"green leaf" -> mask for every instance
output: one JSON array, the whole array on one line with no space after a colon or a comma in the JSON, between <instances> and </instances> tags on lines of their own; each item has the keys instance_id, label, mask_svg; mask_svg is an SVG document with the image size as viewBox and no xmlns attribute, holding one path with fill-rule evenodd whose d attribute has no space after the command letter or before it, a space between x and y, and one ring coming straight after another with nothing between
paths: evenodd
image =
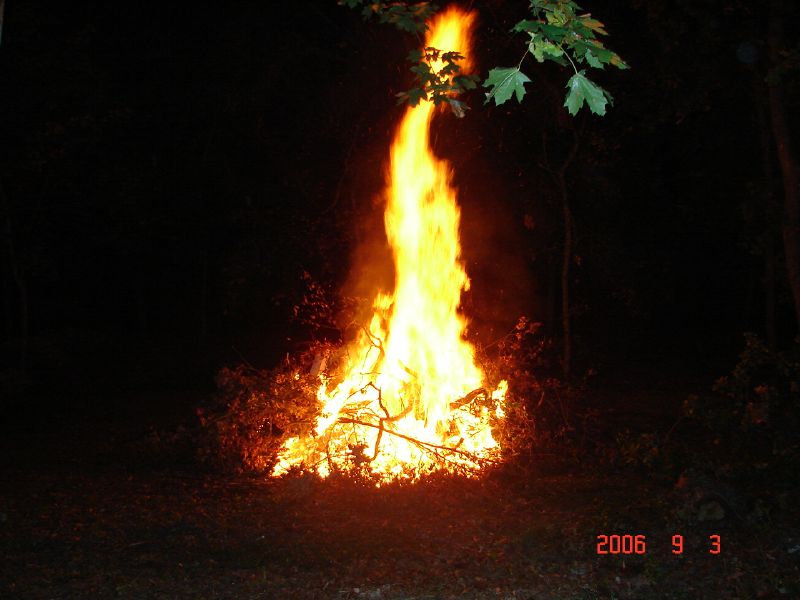
<instances>
[{"instance_id":1,"label":"green leaf","mask_svg":"<svg viewBox=\"0 0 800 600\"><path fill-rule=\"evenodd\" d=\"M407 56L407 60L411 62L420 62L423 56L422 51L418 49L412 49Z\"/></svg>"},{"instance_id":2,"label":"green leaf","mask_svg":"<svg viewBox=\"0 0 800 600\"><path fill-rule=\"evenodd\" d=\"M542 22L530 20L521 20L512 28L512 32L524 32L535 33L539 31Z\"/></svg>"},{"instance_id":3,"label":"green leaf","mask_svg":"<svg viewBox=\"0 0 800 600\"><path fill-rule=\"evenodd\" d=\"M420 62L409 68L414 73L421 76L425 76L430 74L431 72L430 66L424 62Z\"/></svg>"},{"instance_id":4,"label":"green leaf","mask_svg":"<svg viewBox=\"0 0 800 600\"><path fill-rule=\"evenodd\" d=\"M623 61L615 52L610 61L611 64L617 67L622 70L625 70L630 68L628 64Z\"/></svg>"},{"instance_id":5,"label":"green leaf","mask_svg":"<svg viewBox=\"0 0 800 600\"><path fill-rule=\"evenodd\" d=\"M529 44L529 51L533 54L537 61L541 63L547 58L554 60L564 55L564 51L560 47L547 40L541 39L541 36L536 35Z\"/></svg>"},{"instance_id":6,"label":"green leaf","mask_svg":"<svg viewBox=\"0 0 800 600\"><path fill-rule=\"evenodd\" d=\"M458 52L454 51L450 51L442 54L441 56L441 60L447 62L456 62L463 59L465 57Z\"/></svg>"},{"instance_id":7,"label":"green leaf","mask_svg":"<svg viewBox=\"0 0 800 600\"><path fill-rule=\"evenodd\" d=\"M477 77L473 75L469 74L470 75L458 75L453 78L453 84L459 87L464 90L469 90L477 88Z\"/></svg>"},{"instance_id":8,"label":"green leaf","mask_svg":"<svg viewBox=\"0 0 800 600\"><path fill-rule=\"evenodd\" d=\"M569 89L564 105L573 117L583 105L585 100L592 113L602 116L606 114L606 106L611 98L607 92L590 80L584 76L585 71L581 71L571 77L566 86Z\"/></svg>"},{"instance_id":9,"label":"green leaf","mask_svg":"<svg viewBox=\"0 0 800 600\"><path fill-rule=\"evenodd\" d=\"M524 84L531 81L528 77L520 71L518 67L510 68L496 68L491 70L483 86L493 88L490 92L486 94L486 104L493 98L498 106L510 99L512 95L516 95L518 102L521 102L525 93Z\"/></svg>"},{"instance_id":10,"label":"green leaf","mask_svg":"<svg viewBox=\"0 0 800 600\"><path fill-rule=\"evenodd\" d=\"M441 77L448 77L452 75L456 74L460 72L460 66L454 63L447 63L436 73Z\"/></svg>"},{"instance_id":11,"label":"green leaf","mask_svg":"<svg viewBox=\"0 0 800 600\"><path fill-rule=\"evenodd\" d=\"M587 48L587 52L592 52L593 55L597 57L600 62L605 63L613 62L614 58L616 55L615 53L605 48L600 46L593 45L589 48Z\"/></svg>"},{"instance_id":12,"label":"green leaf","mask_svg":"<svg viewBox=\"0 0 800 600\"><path fill-rule=\"evenodd\" d=\"M541 26L541 30L544 35L552 40L556 42L560 42L568 32L568 29L560 26L549 24L542 23Z\"/></svg>"},{"instance_id":13,"label":"green leaf","mask_svg":"<svg viewBox=\"0 0 800 600\"><path fill-rule=\"evenodd\" d=\"M422 100L427 99L427 94L424 89L414 88L408 91L409 99L409 103L411 106L415 106Z\"/></svg>"},{"instance_id":14,"label":"green leaf","mask_svg":"<svg viewBox=\"0 0 800 600\"><path fill-rule=\"evenodd\" d=\"M544 62L544 54L540 43L537 43L537 41L531 41L528 46L529 50L533 55L537 61L541 63Z\"/></svg>"},{"instance_id":15,"label":"green leaf","mask_svg":"<svg viewBox=\"0 0 800 600\"><path fill-rule=\"evenodd\" d=\"M545 43L542 48L544 54L551 58L556 58L561 57L564 53L562 48L552 43Z\"/></svg>"},{"instance_id":16,"label":"green leaf","mask_svg":"<svg viewBox=\"0 0 800 600\"><path fill-rule=\"evenodd\" d=\"M603 68L602 66L598 67L593 60L594 59L603 64L611 64L621 69L628 69L629 67L616 53L606 48L598 41L573 40L569 45L576 58L585 58L590 65L597 68Z\"/></svg>"},{"instance_id":17,"label":"green leaf","mask_svg":"<svg viewBox=\"0 0 800 600\"><path fill-rule=\"evenodd\" d=\"M410 69L415 75L418 82L424 87L431 85L439 81L439 78L432 72L429 64L425 62L419 62L412 66Z\"/></svg>"},{"instance_id":18,"label":"green leaf","mask_svg":"<svg viewBox=\"0 0 800 600\"><path fill-rule=\"evenodd\" d=\"M604 24L596 19L592 19L590 14L585 14L580 17L581 24L593 31L602 35L607 35L607 32L604 28Z\"/></svg>"},{"instance_id":19,"label":"green leaf","mask_svg":"<svg viewBox=\"0 0 800 600\"><path fill-rule=\"evenodd\" d=\"M428 96L424 89L418 88L413 88L405 92L400 92L394 95L398 98L397 104L401 104L406 101L412 107L417 105L422 100L427 99Z\"/></svg>"},{"instance_id":20,"label":"green leaf","mask_svg":"<svg viewBox=\"0 0 800 600\"><path fill-rule=\"evenodd\" d=\"M593 54L591 50L587 50L584 57L589 65L595 68L604 69L603 63Z\"/></svg>"},{"instance_id":21,"label":"green leaf","mask_svg":"<svg viewBox=\"0 0 800 600\"><path fill-rule=\"evenodd\" d=\"M555 7L545 13L546 20L551 24L557 26L564 25L568 21L569 17L567 12L558 7Z\"/></svg>"},{"instance_id":22,"label":"green leaf","mask_svg":"<svg viewBox=\"0 0 800 600\"><path fill-rule=\"evenodd\" d=\"M393 22L398 29L411 33L423 30L424 26L416 21L411 17L407 15L398 15L389 21Z\"/></svg>"},{"instance_id":23,"label":"green leaf","mask_svg":"<svg viewBox=\"0 0 800 600\"><path fill-rule=\"evenodd\" d=\"M425 20L431 15L431 10L427 3L422 3L410 6L399 4L387 5L383 3L373 3L370 8L379 15L379 21L382 23L390 23L402 31L413 33L424 31L427 27ZM365 12L370 7L365 7Z\"/></svg>"}]
</instances>

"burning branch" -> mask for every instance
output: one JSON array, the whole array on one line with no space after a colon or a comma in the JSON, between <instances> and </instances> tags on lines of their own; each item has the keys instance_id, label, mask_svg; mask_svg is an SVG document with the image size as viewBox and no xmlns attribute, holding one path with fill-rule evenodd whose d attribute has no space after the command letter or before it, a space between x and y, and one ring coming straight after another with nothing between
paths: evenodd
<instances>
[{"instance_id":1,"label":"burning branch","mask_svg":"<svg viewBox=\"0 0 800 600\"><path fill-rule=\"evenodd\" d=\"M462 407L471 403L480 396L483 396L484 400L491 397L490 396L485 388L481 387L472 391L460 399L450 403L451 410L456 410Z\"/></svg>"},{"instance_id":2,"label":"burning branch","mask_svg":"<svg viewBox=\"0 0 800 600\"><path fill-rule=\"evenodd\" d=\"M472 453L458 449L458 446L463 442L463 438L460 439L458 444L454 447L436 444L420 440L393 430L384 428L381 424L377 424L352 418L339 418L336 423L348 424L379 429L380 432L385 432L411 443L421 449L428 451L441 460L446 460L446 457L441 455L438 450L444 451L462 456L475 464L488 463L495 462L490 459L482 458Z\"/></svg>"}]
</instances>

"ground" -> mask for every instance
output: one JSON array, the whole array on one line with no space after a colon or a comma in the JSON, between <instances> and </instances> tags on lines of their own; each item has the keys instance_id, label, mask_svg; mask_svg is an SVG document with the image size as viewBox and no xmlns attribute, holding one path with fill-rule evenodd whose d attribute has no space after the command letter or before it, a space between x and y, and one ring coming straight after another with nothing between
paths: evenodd
<instances>
[{"instance_id":1,"label":"ground","mask_svg":"<svg viewBox=\"0 0 800 600\"><path fill-rule=\"evenodd\" d=\"M139 394L113 404L129 408L86 417L86 410L63 408L43 424L35 407L3 425L0 500L0 596L11 598L307 598L426 599L716 598L797 597L800 593L800 527L797 492L775 485L782 498L767 510L753 511L753 490L743 490L749 501L740 516L725 505L725 516L699 517L686 509L673 477L662 469L628 468L590 456L566 458L546 453L500 469L478 481L436 478L424 484L371 489L349 481L302 478L278 481L208 472L192 462L190 449L167 443L164 433L192 426L192 407L200 400L184 394ZM628 389L607 402L607 410L591 412L615 429L625 422L664 421L681 404L685 390ZM598 534L646 535L644 555L597 555ZM620 411L634 396L639 400L636 420ZM683 555L672 555L672 535L684 535ZM720 535L722 552L711 555L709 535Z\"/></svg>"}]
</instances>

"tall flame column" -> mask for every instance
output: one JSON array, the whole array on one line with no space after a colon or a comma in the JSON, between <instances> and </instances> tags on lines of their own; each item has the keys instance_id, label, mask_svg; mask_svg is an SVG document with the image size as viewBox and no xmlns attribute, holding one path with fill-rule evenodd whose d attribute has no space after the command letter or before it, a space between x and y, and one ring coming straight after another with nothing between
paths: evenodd
<instances>
[{"instance_id":1,"label":"tall flame column","mask_svg":"<svg viewBox=\"0 0 800 600\"><path fill-rule=\"evenodd\" d=\"M293 464L318 465L317 472L326 476L333 461L351 459L354 447L363 449L371 471L386 478L437 466L435 458L415 441L434 447L459 449L448 456L455 463L488 456L497 448L489 427L490 407L472 411L454 402L483 385L483 373L475 364L474 349L464 338L466 320L458 311L462 293L470 285L461 257L459 235L460 213L448 163L435 157L430 147L430 126L436 108L428 101L407 109L391 147L386 195L385 226L395 265L395 291L377 295L371 322L357 341L347 349L342 369L322 381L317 396L323 407L314 434L307 439L295 438L286 441L274 474L286 472ZM462 53L461 71L469 71L469 41L475 14L452 7L436 16L430 25L424 46ZM500 413L504 386L493 394L495 415ZM434 71L443 65L432 64Z\"/></svg>"}]
</instances>

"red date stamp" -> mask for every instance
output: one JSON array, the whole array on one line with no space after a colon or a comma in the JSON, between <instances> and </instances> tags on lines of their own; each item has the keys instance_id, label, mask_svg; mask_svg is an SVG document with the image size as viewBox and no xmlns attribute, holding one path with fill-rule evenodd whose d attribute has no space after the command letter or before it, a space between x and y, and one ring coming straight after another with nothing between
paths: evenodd
<instances>
[{"instance_id":1,"label":"red date stamp","mask_svg":"<svg viewBox=\"0 0 800 600\"><path fill-rule=\"evenodd\" d=\"M618 555L647 554L647 537L642 534L606 535L602 534L597 536L597 542L596 551L598 555ZM721 538L719 534L708 535L708 554L721 554ZM672 537L672 554L681 555L684 551L684 536L675 533Z\"/></svg>"}]
</instances>

